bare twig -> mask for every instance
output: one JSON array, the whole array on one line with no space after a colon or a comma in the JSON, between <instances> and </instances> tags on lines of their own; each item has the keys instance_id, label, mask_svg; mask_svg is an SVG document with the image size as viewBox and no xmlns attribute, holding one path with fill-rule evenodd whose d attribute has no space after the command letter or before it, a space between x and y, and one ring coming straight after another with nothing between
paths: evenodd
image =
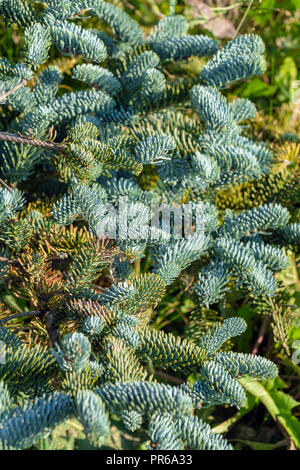
<instances>
[{"instance_id":1,"label":"bare twig","mask_svg":"<svg viewBox=\"0 0 300 470\"><path fill-rule=\"evenodd\" d=\"M13 189L6 183L0 178L0 184L5 187L8 191L13 192Z\"/></svg>"},{"instance_id":2,"label":"bare twig","mask_svg":"<svg viewBox=\"0 0 300 470\"><path fill-rule=\"evenodd\" d=\"M249 3L247 8L239 24L233 37L234 40L237 36L250 10L253 4L253 0L251 0Z\"/></svg>"},{"instance_id":3,"label":"bare twig","mask_svg":"<svg viewBox=\"0 0 300 470\"><path fill-rule=\"evenodd\" d=\"M0 262L12 263L15 261L13 260L12 260L6 257L0 256Z\"/></svg>"},{"instance_id":4,"label":"bare twig","mask_svg":"<svg viewBox=\"0 0 300 470\"><path fill-rule=\"evenodd\" d=\"M15 134L4 132L0 132L0 140L8 141L23 144L44 148L48 150L51 150L56 151L60 153L65 154L67 148L65 144L59 144L54 142L46 141L45 141L27 136Z\"/></svg>"},{"instance_id":5,"label":"bare twig","mask_svg":"<svg viewBox=\"0 0 300 470\"><path fill-rule=\"evenodd\" d=\"M26 85L27 84L27 80L25 79L24 78L21 82L10 90L5 93L5 94L0 96L1 101L7 100L6 99L7 97L16 91L20 88Z\"/></svg>"},{"instance_id":6,"label":"bare twig","mask_svg":"<svg viewBox=\"0 0 300 470\"><path fill-rule=\"evenodd\" d=\"M264 338L269 319L269 316L266 316L261 327L259 332L258 337L254 346L252 352L253 355L257 354L259 348Z\"/></svg>"}]
</instances>

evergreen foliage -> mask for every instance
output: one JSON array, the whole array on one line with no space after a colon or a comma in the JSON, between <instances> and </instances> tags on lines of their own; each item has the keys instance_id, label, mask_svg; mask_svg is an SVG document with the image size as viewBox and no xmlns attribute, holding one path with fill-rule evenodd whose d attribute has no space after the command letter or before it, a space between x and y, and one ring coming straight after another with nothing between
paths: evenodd
<instances>
[{"instance_id":1,"label":"evergreen foliage","mask_svg":"<svg viewBox=\"0 0 300 470\"><path fill-rule=\"evenodd\" d=\"M0 203L1 283L13 286L14 295L24 301L27 310L18 316L0 314L0 339L5 345L5 361L0 362L0 449L26 449L66 419L79 419L91 446L102 447L109 439L112 416L116 415L130 432L141 430L147 434L149 448L168 449L231 450L232 446L197 416L200 408L220 404L242 408L246 403L246 394L238 379L243 375L263 380L274 379L278 373L276 365L267 358L225 350L228 340L244 333L248 325L241 317L226 318L199 337L187 338L154 327L155 309L170 287L186 272L196 270L198 279L190 285L200 307L209 307L226 298L229 291L238 290L261 299L274 297L278 288L275 274L288 267L287 249L300 246L300 230L285 204L267 200L259 205L240 207L227 203L224 212L220 195L233 185L254 184L269 176L275 154L266 145L245 135L245 122L255 117L255 106L247 99L227 100L221 89L239 80L262 74L266 68L263 41L253 34L239 36L222 47L211 37L188 34L188 23L182 16L173 14L160 20L147 35L131 17L113 4L99 0L48 0L41 2L22 0L0 0L0 12L6 24L18 27L24 39L24 58L16 65L4 58L0 58L0 77L8 94L6 103L14 112L7 114L6 133L0 133ZM169 68L196 57L204 62L199 77L181 78L168 73ZM179 203L184 217L195 230L190 234L172 214L167 227L158 215L165 206L172 207ZM48 60L52 53L74 59L68 73ZM156 370L173 373L183 384L176 387L159 381ZM85 29L86 14L98 18L99 29ZM155 216L160 223L148 230L148 224ZM72 91L60 86L67 79Z\"/></svg>"}]
</instances>

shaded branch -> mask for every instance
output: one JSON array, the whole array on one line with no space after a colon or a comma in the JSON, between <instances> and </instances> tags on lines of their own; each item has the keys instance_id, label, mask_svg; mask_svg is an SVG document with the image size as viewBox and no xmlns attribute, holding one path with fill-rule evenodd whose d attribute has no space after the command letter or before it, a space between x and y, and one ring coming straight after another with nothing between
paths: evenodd
<instances>
[{"instance_id":1,"label":"shaded branch","mask_svg":"<svg viewBox=\"0 0 300 470\"><path fill-rule=\"evenodd\" d=\"M158 370L155 370L155 376L171 382L175 384L180 385L186 382L182 379L173 376Z\"/></svg>"},{"instance_id":2,"label":"shaded branch","mask_svg":"<svg viewBox=\"0 0 300 470\"><path fill-rule=\"evenodd\" d=\"M259 332L258 337L254 346L252 352L253 355L257 354L259 348L264 338L269 319L269 315L264 318L264 320Z\"/></svg>"},{"instance_id":3,"label":"shaded branch","mask_svg":"<svg viewBox=\"0 0 300 470\"><path fill-rule=\"evenodd\" d=\"M6 323L7 322L16 318L19 318L27 316L34 316L39 314L41 312L37 310L32 310L34 311L30 311L22 312L17 314L11 315L0 320L0 324Z\"/></svg>"}]
</instances>

